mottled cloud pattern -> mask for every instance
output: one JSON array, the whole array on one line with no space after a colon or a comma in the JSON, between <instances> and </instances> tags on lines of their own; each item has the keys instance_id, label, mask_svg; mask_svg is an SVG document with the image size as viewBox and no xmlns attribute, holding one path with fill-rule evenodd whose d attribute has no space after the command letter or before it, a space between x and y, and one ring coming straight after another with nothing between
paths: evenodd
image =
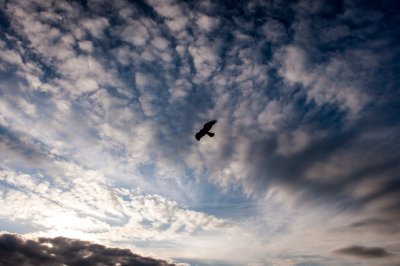
<instances>
[{"instance_id":1,"label":"mottled cloud pattern","mask_svg":"<svg viewBox=\"0 0 400 266\"><path fill-rule=\"evenodd\" d=\"M0 1L0 230L32 238L60 236L94 242L131 249L135 254L197 265L395 265L399 255L400 158L399 55L399 3L393 0L375 1L345 0L341 1L309 0L288 1L156 1L98 0L76 1ZM203 124L213 119L219 120L213 128L216 136L198 141L193 136Z\"/></svg>"}]
</instances>

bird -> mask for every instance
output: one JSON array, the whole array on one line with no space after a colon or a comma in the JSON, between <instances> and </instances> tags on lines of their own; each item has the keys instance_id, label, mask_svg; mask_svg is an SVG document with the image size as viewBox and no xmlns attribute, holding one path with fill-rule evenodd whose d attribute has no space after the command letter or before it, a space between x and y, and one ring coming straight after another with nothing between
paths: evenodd
<instances>
[{"instance_id":1,"label":"bird","mask_svg":"<svg viewBox=\"0 0 400 266\"><path fill-rule=\"evenodd\" d=\"M213 137L214 135L214 133L210 132L210 131L212 127L217 121L218 120L213 120L204 124L203 128L198 132L195 134L195 138L199 141L203 136L207 134L208 136Z\"/></svg>"}]
</instances>

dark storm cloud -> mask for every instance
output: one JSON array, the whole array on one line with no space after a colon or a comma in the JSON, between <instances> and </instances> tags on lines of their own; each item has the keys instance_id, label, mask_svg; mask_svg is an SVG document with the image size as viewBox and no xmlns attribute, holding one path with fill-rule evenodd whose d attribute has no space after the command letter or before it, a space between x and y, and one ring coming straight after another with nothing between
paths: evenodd
<instances>
[{"instance_id":1,"label":"dark storm cloud","mask_svg":"<svg viewBox=\"0 0 400 266\"><path fill-rule=\"evenodd\" d=\"M150 266L172 266L175 264L170 264L164 261L133 254L129 249L111 248L101 245L79 240L61 237L53 238L40 238L37 240L26 240L16 235L6 234L0 235L0 264L3 265L90 265L127 265Z\"/></svg>"},{"instance_id":2,"label":"dark storm cloud","mask_svg":"<svg viewBox=\"0 0 400 266\"><path fill-rule=\"evenodd\" d=\"M387 257L392 256L392 254L388 252L383 248L379 247L374 247L354 246L338 249L334 251L335 253L357 257L369 259Z\"/></svg>"}]
</instances>

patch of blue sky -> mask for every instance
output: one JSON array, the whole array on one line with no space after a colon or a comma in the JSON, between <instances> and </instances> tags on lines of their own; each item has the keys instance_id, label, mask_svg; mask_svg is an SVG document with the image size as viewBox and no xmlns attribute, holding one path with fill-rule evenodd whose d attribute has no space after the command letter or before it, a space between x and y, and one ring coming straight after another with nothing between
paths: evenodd
<instances>
[{"instance_id":1,"label":"patch of blue sky","mask_svg":"<svg viewBox=\"0 0 400 266\"><path fill-rule=\"evenodd\" d=\"M226 190L221 190L219 186L206 178L202 178L197 182L193 186L196 191L196 199L189 203L189 207L197 211L205 212L220 218L235 220L238 220L260 214L259 213L259 202L256 200L244 194L242 189L238 186L233 186Z\"/></svg>"},{"instance_id":2,"label":"patch of blue sky","mask_svg":"<svg viewBox=\"0 0 400 266\"><path fill-rule=\"evenodd\" d=\"M47 227L22 220L20 221L10 217L8 218L0 218L0 226L1 230L11 232L13 232L17 234L27 234L36 232L42 230L43 230Z\"/></svg>"}]
</instances>

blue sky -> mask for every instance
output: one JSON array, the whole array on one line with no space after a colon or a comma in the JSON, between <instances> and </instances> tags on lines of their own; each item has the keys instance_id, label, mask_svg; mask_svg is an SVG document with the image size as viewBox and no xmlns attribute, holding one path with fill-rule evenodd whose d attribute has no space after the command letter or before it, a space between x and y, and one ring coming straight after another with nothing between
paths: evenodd
<instances>
[{"instance_id":1,"label":"blue sky","mask_svg":"<svg viewBox=\"0 0 400 266\"><path fill-rule=\"evenodd\" d=\"M397 265L400 253L399 227L400 157L398 136L400 132L399 83L399 4L395 1L316 1L309 0L287 1L125 1L54 1L0 1L0 230L30 239L64 237L93 242L112 247L129 248L135 253L184 265ZM205 137L198 142L193 136L206 122L213 119L219 120L213 128L216 137Z\"/></svg>"}]
</instances>

